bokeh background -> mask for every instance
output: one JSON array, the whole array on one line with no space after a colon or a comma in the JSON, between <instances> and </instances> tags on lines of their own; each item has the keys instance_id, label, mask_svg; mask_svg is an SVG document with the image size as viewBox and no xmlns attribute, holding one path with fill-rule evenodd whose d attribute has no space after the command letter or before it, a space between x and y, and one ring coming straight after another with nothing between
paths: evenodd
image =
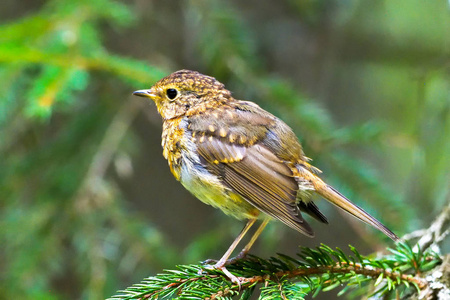
<instances>
[{"instance_id":1,"label":"bokeh background","mask_svg":"<svg viewBox=\"0 0 450 300\"><path fill-rule=\"evenodd\" d=\"M146 277L178 264L196 263L207 258L219 258L243 226L243 222L232 219L194 199L171 175L160 146L161 122L154 105L147 100L130 96L134 90L148 88L160 78L178 69L192 69L215 77L226 84L238 99L252 100L281 118L292 127L303 143L306 153L323 172L326 180L401 235L428 226L450 198L450 2L442 0L376 0L300 0L264 1L187 0L123 1L101 0L2 0L0 9L0 299L102 299ZM379 233L339 212L323 200L317 203L331 221L328 226L312 221L317 238L309 239L276 222L269 225L251 253L266 257L278 252L294 254L300 245L313 247L323 243L344 248L350 243L367 255L393 244ZM335 298L334 294L324 294L323 299ZM448 240L443 248L449 252Z\"/></svg>"}]
</instances>

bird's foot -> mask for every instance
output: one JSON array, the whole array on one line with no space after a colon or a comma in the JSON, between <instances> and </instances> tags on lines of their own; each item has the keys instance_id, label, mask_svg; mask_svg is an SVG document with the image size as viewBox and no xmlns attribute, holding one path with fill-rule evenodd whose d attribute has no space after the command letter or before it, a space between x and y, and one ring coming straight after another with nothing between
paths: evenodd
<instances>
[{"instance_id":1,"label":"bird's foot","mask_svg":"<svg viewBox=\"0 0 450 300\"><path fill-rule=\"evenodd\" d=\"M200 264L206 266L215 264L219 261L218 260L212 259L206 259L205 261L201 261Z\"/></svg>"},{"instance_id":2,"label":"bird's foot","mask_svg":"<svg viewBox=\"0 0 450 300\"><path fill-rule=\"evenodd\" d=\"M224 264L221 264L217 263L214 265L205 265L203 268L206 270L219 270L224 273L225 276L233 283L237 284L239 288L239 291L241 288L241 284L244 278L242 277L238 277L234 275L230 272L227 269ZM206 260L209 261L214 261L212 260Z\"/></svg>"},{"instance_id":3,"label":"bird's foot","mask_svg":"<svg viewBox=\"0 0 450 300\"><path fill-rule=\"evenodd\" d=\"M231 258L226 260L223 264L223 266L231 265L235 263L240 260L245 258L248 252L249 251L241 251L239 254L234 257ZM212 259L208 259L200 263L203 265L210 265L214 264L216 265L220 262L217 260Z\"/></svg>"},{"instance_id":4,"label":"bird's foot","mask_svg":"<svg viewBox=\"0 0 450 300\"><path fill-rule=\"evenodd\" d=\"M239 292L241 289L241 283L243 279L242 277L238 277L234 275L230 272L227 270L225 266L221 266L223 267L215 267L215 269L220 270L232 281L230 282L237 284L239 288Z\"/></svg>"}]
</instances>

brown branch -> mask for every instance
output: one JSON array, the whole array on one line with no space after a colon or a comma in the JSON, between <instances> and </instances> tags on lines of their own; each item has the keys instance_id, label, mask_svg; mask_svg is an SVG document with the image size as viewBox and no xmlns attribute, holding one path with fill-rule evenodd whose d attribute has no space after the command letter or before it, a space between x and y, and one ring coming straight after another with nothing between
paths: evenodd
<instances>
[{"instance_id":1,"label":"brown branch","mask_svg":"<svg viewBox=\"0 0 450 300\"><path fill-rule=\"evenodd\" d=\"M391 272L385 269L370 267L372 266L364 266L360 264L348 262L350 263L339 263L332 266L323 266L308 268L302 268L289 271L281 271L274 274L274 278L286 277L291 278L303 276L318 275L329 273L337 274L340 273L348 273L352 272L356 274L374 278L378 278L382 273L384 277L389 278L395 281L399 278L402 280L415 284L421 289L425 288L428 283L424 279L405 274L403 274L396 272ZM244 278L243 285L248 284L259 283L269 279L267 276L255 276L250 278Z\"/></svg>"},{"instance_id":2,"label":"brown branch","mask_svg":"<svg viewBox=\"0 0 450 300\"><path fill-rule=\"evenodd\" d=\"M255 284L266 282L270 279L275 281L282 277L287 278L292 278L315 275L347 273L353 273L376 279L381 275L394 281L397 282L398 278L418 286L419 289L423 290L428 287L428 282L424 279L410 275L404 274L397 272L392 272L385 269L370 267L372 266L363 266L362 264L349 262L347 263L338 263L334 265L305 268L300 268L292 270L280 271L272 275L256 276L247 278L243 277L239 277L241 285L234 285L211 295L210 297L205 299L211 300L226 296L231 293L240 291L244 288L252 286ZM208 275L199 277L178 280L177 282L173 282L158 290L144 296L140 299L147 299L169 288L175 288L187 282L193 282L201 280L205 280L213 278L217 278L222 275Z\"/></svg>"},{"instance_id":3,"label":"brown branch","mask_svg":"<svg viewBox=\"0 0 450 300\"><path fill-rule=\"evenodd\" d=\"M255 284L264 282L270 279L275 280L282 277L292 278L305 276L320 275L330 273L336 274L341 273L348 273L352 272L359 275L363 275L374 279L378 278L382 273L384 277L391 279L396 282L398 278L404 281L417 285L421 290L427 288L428 282L424 279L396 272L391 272L387 270L379 268L375 268L352 263L342 263L331 266L323 266L308 268L303 268L287 271L281 271L276 273L272 276L267 275L263 276L256 276L248 278L244 278L240 277L241 283L241 287L250 286ZM214 294L208 299L215 299L226 295L224 290L219 293ZM240 286L236 286L226 289L228 294L232 291L238 291ZM347 266L342 266L347 264Z\"/></svg>"}]
</instances>

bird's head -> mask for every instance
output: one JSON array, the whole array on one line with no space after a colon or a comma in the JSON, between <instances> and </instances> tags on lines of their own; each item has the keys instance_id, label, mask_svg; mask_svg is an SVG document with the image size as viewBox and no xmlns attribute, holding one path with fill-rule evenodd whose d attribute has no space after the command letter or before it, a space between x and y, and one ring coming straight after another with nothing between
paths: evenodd
<instances>
[{"instance_id":1,"label":"bird's head","mask_svg":"<svg viewBox=\"0 0 450 300\"><path fill-rule=\"evenodd\" d=\"M155 103L159 112L163 119L170 119L193 113L199 113L209 108L218 106L228 101L231 97L231 93L225 89L224 85L212 77L204 75L195 71L185 70L181 70L173 73L157 82L149 90L139 90L134 92L133 95L151 98Z\"/></svg>"}]
</instances>

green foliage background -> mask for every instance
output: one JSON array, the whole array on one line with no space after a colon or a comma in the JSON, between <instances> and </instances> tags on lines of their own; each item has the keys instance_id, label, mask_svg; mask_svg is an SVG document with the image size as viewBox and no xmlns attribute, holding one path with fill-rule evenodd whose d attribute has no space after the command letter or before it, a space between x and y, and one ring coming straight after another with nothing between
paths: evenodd
<instances>
[{"instance_id":1,"label":"green foliage background","mask_svg":"<svg viewBox=\"0 0 450 300\"><path fill-rule=\"evenodd\" d=\"M189 68L217 77L239 98L254 101L286 121L302 140L307 154L324 173L324 177L345 194L379 218L400 235L427 226L450 198L450 4L446 1L377 1L359 0L342 2L321 0L247 1L192 0L186 1L116 1L104 0L10 1L0 3L0 246L0 299L99 299L176 263L194 263L209 257L219 257L239 230L241 223L231 219L193 199L170 175L160 149L160 120L153 105L130 96L132 91L149 87L157 80L175 70ZM384 248L389 241L364 225L339 214L326 203L318 203L331 220L331 226L316 224L317 238L309 240L275 223L269 226L254 252L268 256L276 252L295 253L299 244L313 246L322 243L344 247L350 243L369 252Z\"/></svg>"}]
</instances>

